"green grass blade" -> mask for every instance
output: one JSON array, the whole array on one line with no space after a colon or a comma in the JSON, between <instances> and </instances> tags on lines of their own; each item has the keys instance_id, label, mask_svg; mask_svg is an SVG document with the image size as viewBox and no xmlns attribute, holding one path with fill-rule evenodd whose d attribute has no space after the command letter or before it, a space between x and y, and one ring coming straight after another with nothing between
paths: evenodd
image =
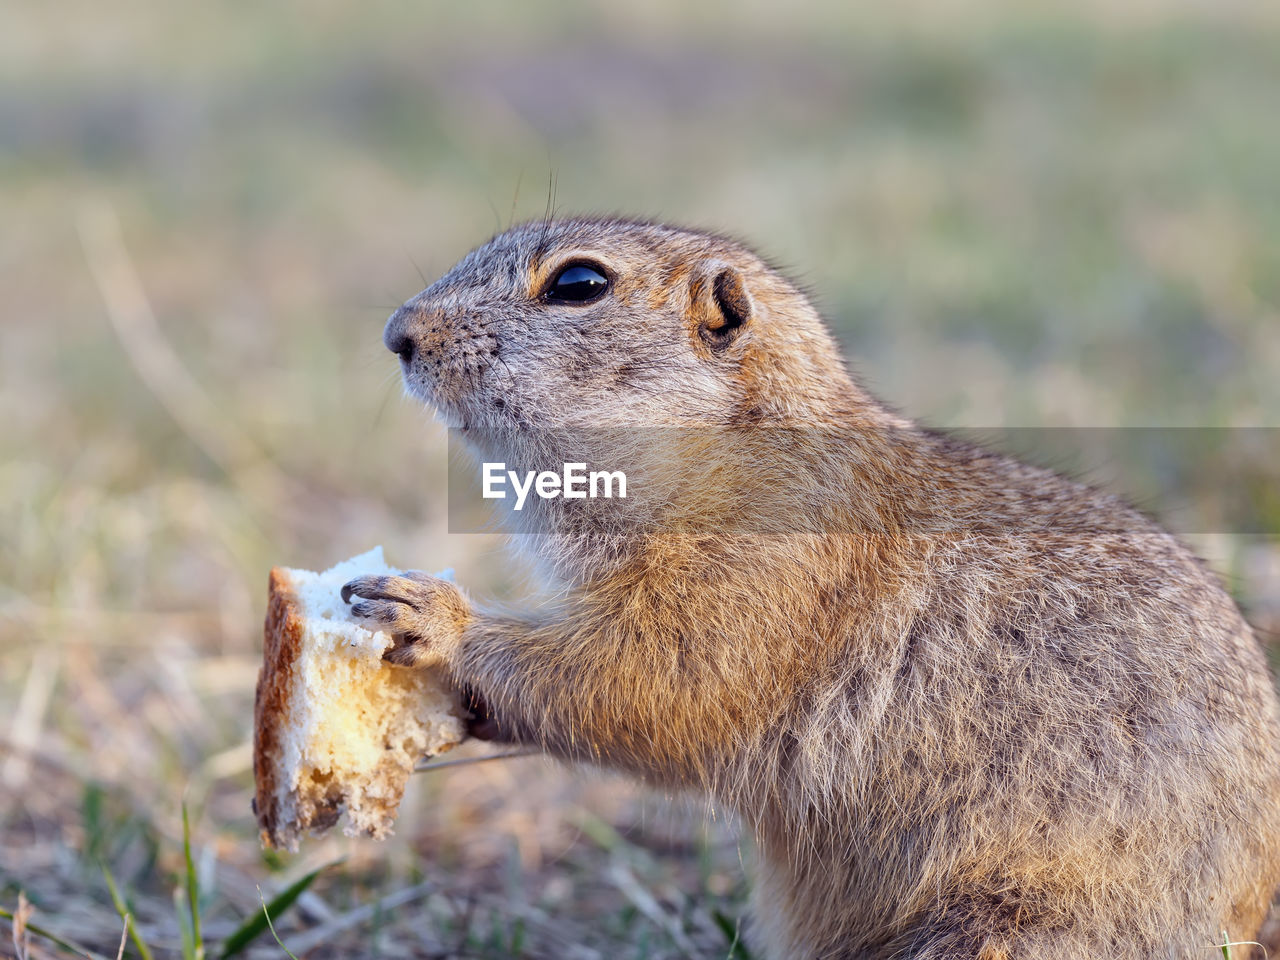
<instances>
[{"instance_id":1,"label":"green grass blade","mask_svg":"<svg viewBox=\"0 0 1280 960\"><path fill-rule=\"evenodd\" d=\"M90 864L103 860L106 856L108 844L108 828L106 824L105 803L105 790L99 785L91 781L85 784L82 797L81 816L84 833L84 839L82 856Z\"/></svg>"},{"instance_id":2,"label":"green grass blade","mask_svg":"<svg viewBox=\"0 0 1280 960\"><path fill-rule=\"evenodd\" d=\"M265 903L262 913L256 912L248 917L223 943L219 955L220 960L225 960L243 951L252 941L269 928L271 915L281 916L313 882L319 874L334 864L327 864L305 875L282 891L269 903Z\"/></svg>"},{"instance_id":3,"label":"green grass blade","mask_svg":"<svg viewBox=\"0 0 1280 960\"><path fill-rule=\"evenodd\" d=\"M292 960L299 960L283 943L274 929L269 913L267 904L263 901L263 912L267 926L277 943ZM261 898L261 891L259 891Z\"/></svg>"},{"instance_id":4,"label":"green grass blade","mask_svg":"<svg viewBox=\"0 0 1280 960\"><path fill-rule=\"evenodd\" d=\"M196 956L195 943L192 934L190 918L186 905L184 892L181 887L175 887L172 892L175 913L177 917L181 941L181 953L184 960L195 960Z\"/></svg>"},{"instance_id":5,"label":"green grass blade","mask_svg":"<svg viewBox=\"0 0 1280 960\"><path fill-rule=\"evenodd\" d=\"M184 857L185 861L187 889L187 898L189 903L193 952L194 960L204 960L204 949L201 930L198 881L191 851L189 818L187 806L184 801L182 808Z\"/></svg>"},{"instance_id":6,"label":"green grass blade","mask_svg":"<svg viewBox=\"0 0 1280 960\"><path fill-rule=\"evenodd\" d=\"M28 922L25 926L27 930L52 942L64 950L94 960L105 960L102 956L74 942L61 937L45 928ZM0 907L0 916L10 921L15 919L13 913L4 908Z\"/></svg>"},{"instance_id":7,"label":"green grass blade","mask_svg":"<svg viewBox=\"0 0 1280 960\"><path fill-rule=\"evenodd\" d=\"M153 956L148 946L138 932L133 922L132 913L120 892L111 871L106 865L102 864L102 870L113 904L125 923L129 937L142 960L153 960Z\"/></svg>"},{"instance_id":8,"label":"green grass blade","mask_svg":"<svg viewBox=\"0 0 1280 960\"><path fill-rule=\"evenodd\" d=\"M729 956L733 960L751 960L751 955L740 937L738 925L719 909L712 911L712 918L714 922L729 942Z\"/></svg>"}]
</instances>

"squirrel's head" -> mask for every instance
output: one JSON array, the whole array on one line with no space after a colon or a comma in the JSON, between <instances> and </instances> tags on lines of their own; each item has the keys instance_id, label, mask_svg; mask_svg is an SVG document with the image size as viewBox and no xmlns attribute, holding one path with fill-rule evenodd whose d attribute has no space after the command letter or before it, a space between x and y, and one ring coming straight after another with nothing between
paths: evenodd
<instances>
[{"instance_id":1,"label":"squirrel's head","mask_svg":"<svg viewBox=\"0 0 1280 960\"><path fill-rule=\"evenodd\" d=\"M656 224L605 218L577 218L528 222L499 235L467 255L446 274L399 309L385 325L384 344L399 357L408 390L438 410L447 424L468 430L666 426L720 426L751 422L780 423L820 420L849 400L851 388L835 345L812 307L797 289L750 251L723 237Z\"/></svg>"}]
</instances>

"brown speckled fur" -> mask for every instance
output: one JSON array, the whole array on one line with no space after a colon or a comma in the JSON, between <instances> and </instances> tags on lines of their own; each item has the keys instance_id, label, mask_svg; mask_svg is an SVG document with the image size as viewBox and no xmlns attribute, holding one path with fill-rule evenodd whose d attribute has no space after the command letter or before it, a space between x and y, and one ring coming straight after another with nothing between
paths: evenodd
<instances>
[{"instance_id":1,"label":"brown speckled fur","mask_svg":"<svg viewBox=\"0 0 1280 960\"><path fill-rule=\"evenodd\" d=\"M550 596L524 613L485 612L447 583L353 581L358 611L409 637L392 655L404 662L441 661L488 705L501 734L565 758L621 769L660 786L700 788L738 812L758 842L751 947L770 958L1209 958L1224 929L1236 941L1254 937L1280 876L1280 725L1275 697L1260 648L1224 588L1182 545L1122 502L1056 475L919 429L853 384L821 319L796 287L736 242L647 222L572 218L520 225L477 249L390 319L387 344L414 349L404 368L407 387L471 440L478 453L521 460L527 429L799 427L839 438L838 455L770 510L840 523L765 536L730 522L749 507L720 473L714 489L679 491L654 534L597 506L571 531L512 538L540 564ZM577 258L604 266L611 291L591 305L547 303L539 296L559 268ZM746 323L722 336L714 329L724 309L750 310ZM779 463L738 463L743 482ZM515 533L547 509L512 519Z\"/></svg>"}]
</instances>

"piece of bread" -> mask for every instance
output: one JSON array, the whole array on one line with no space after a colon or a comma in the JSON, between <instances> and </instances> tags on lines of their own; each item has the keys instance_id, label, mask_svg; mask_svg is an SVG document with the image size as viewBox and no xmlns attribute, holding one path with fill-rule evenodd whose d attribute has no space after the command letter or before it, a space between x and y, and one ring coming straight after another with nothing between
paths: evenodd
<instances>
[{"instance_id":1,"label":"piece of bread","mask_svg":"<svg viewBox=\"0 0 1280 960\"><path fill-rule=\"evenodd\" d=\"M465 737L465 729L458 694L438 671L405 668L385 663L381 655L393 642L390 634L368 630L352 618L339 593L342 585L357 575L401 573L386 565L379 547L321 573L287 568L272 569L264 639L264 660L256 689L254 742L255 806L263 845L294 850L305 831L321 832L335 825L343 809L347 812L346 834L384 838L389 834L409 776L418 759L447 750Z\"/></svg>"}]
</instances>

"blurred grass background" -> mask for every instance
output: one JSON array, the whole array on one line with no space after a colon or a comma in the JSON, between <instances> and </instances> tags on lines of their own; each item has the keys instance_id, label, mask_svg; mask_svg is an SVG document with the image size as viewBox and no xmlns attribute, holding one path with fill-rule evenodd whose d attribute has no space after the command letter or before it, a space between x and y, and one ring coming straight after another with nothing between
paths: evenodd
<instances>
[{"instance_id":1,"label":"blurred grass background","mask_svg":"<svg viewBox=\"0 0 1280 960\"><path fill-rule=\"evenodd\" d=\"M1280 426L1280 7L1268 2L904 2L885 4L462 4L101 4L72 2L0 6L0 278L0 904L11 909L22 889L38 909L33 920L113 957L121 928L98 864L126 886L139 927L162 956L177 950L182 800L190 805L208 936L214 940L307 869L343 856L277 925L283 939L314 956L727 957L744 898L739 842L716 810L526 758L419 775L392 841L381 845L327 837L289 858L261 854L249 811L251 710L267 569L274 563L318 568L382 542L392 563L431 569L452 565L477 594L519 595L520 579L491 537L445 534L443 432L401 395L396 365L379 343L385 315L495 230L546 210L629 212L730 231L762 250L810 288L869 386L902 408L939 426ZM1280 631L1280 552L1272 540L1224 534L1196 538L1268 638ZM156 320L128 298L134 271Z\"/></svg>"}]
</instances>

